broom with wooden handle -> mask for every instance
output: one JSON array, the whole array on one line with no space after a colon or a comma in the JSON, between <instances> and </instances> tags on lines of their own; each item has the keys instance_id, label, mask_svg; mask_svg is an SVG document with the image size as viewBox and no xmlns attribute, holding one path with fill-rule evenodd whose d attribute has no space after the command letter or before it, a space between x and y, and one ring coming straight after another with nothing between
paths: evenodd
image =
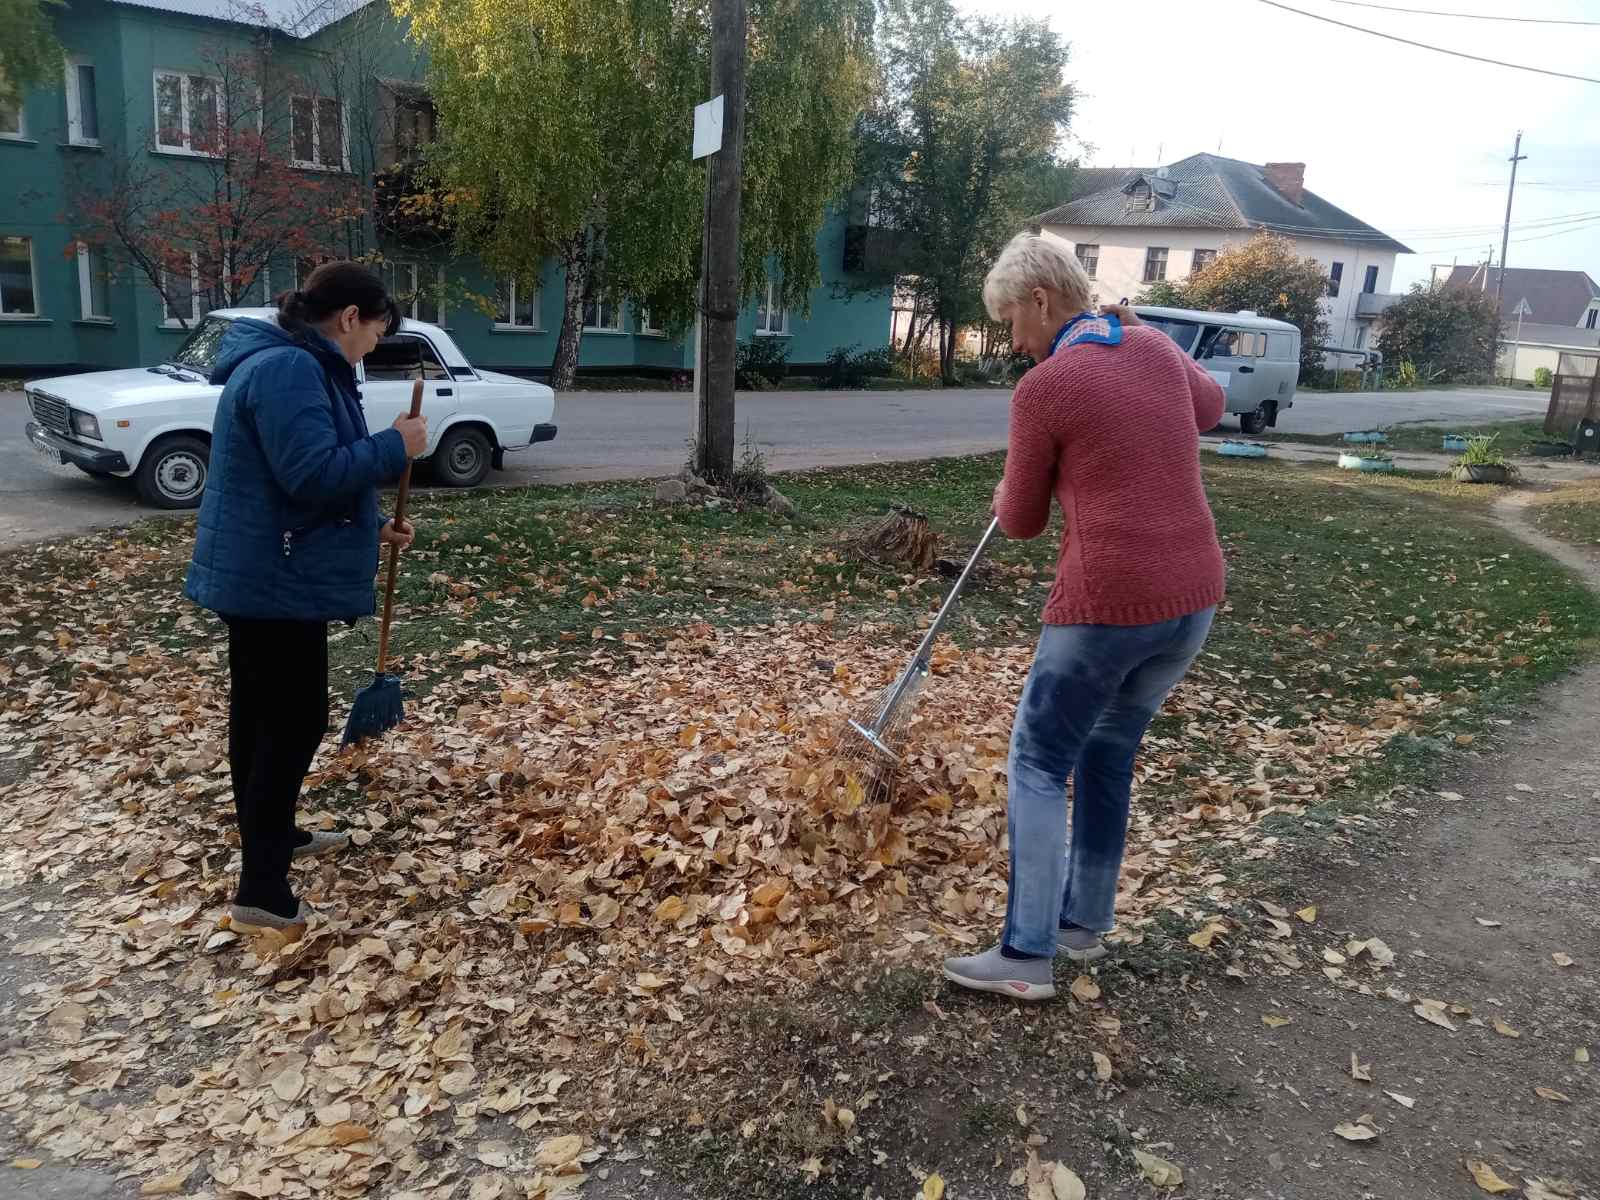
<instances>
[{"instance_id":1,"label":"broom with wooden handle","mask_svg":"<svg viewBox=\"0 0 1600 1200\"><path fill-rule=\"evenodd\" d=\"M343 745L348 746L378 735L396 726L403 719L403 694L400 678L386 672L400 546L392 542L388 546L387 569L376 672L373 681L358 692L354 699L342 740ZM412 472L412 463L409 457L398 485L394 517L397 528L404 521ZM424 383L420 366L418 376L413 385L409 418L415 420L421 413Z\"/></svg>"}]
</instances>

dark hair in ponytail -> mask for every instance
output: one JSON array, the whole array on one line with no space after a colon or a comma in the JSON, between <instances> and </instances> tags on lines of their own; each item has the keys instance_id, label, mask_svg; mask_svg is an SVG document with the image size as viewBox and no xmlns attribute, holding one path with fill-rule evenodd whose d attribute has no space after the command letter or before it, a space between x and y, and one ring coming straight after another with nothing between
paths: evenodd
<instances>
[{"instance_id":1,"label":"dark hair in ponytail","mask_svg":"<svg viewBox=\"0 0 1600 1200\"><path fill-rule=\"evenodd\" d=\"M280 326L292 333L300 333L352 305L356 306L363 320L387 319L385 335L393 335L400 328L401 314L396 303L388 294L379 276L362 264L349 261L329 261L315 268L305 282L303 289L282 293L277 299Z\"/></svg>"}]
</instances>

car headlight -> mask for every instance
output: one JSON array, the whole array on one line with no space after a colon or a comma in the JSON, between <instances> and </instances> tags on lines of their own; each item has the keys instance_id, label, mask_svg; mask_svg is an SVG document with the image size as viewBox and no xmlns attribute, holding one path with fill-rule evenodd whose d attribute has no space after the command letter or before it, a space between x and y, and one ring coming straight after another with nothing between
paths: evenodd
<instances>
[{"instance_id":1,"label":"car headlight","mask_svg":"<svg viewBox=\"0 0 1600 1200\"><path fill-rule=\"evenodd\" d=\"M70 414L71 426L74 432L81 436L101 441L101 433L97 417L91 414L72 409Z\"/></svg>"}]
</instances>

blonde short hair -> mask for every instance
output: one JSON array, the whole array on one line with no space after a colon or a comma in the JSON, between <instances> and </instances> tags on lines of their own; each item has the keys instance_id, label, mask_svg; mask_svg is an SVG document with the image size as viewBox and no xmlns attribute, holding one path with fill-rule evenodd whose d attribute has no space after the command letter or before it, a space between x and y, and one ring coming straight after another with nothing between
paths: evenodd
<instances>
[{"instance_id":1,"label":"blonde short hair","mask_svg":"<svg viewBox=\"0 0 1600 1200\"><path fill-rule=\"evenodd\" d=\"M984 305L992 320L1002 320L1005 312L1026 301L1035 287L1059 293L1070 311L1087 310L1091 303L1092 285L1087 274L1071 248L1058 238L1024 231L1018 234L1005 246L986 276L982 293Z\"/></svg>"}]
</instances>

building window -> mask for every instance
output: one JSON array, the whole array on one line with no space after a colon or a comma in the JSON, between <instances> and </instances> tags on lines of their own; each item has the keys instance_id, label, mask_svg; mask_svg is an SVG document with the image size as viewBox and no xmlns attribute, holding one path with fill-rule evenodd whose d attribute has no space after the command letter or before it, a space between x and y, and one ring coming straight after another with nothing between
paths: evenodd
<instances>
[{"instance_id":1,"label":"building window","mask_svg":"<svg viewBox=\"0 0 1600 1200\"><path fill-rule=\"evenodd\" d=\"M1147 283L1164 280L1166 276L1168 256L1168 247L1148 247L1144 267L1143 281Z\"/></svg>"},{"instance_id":2,"label":"building window","mask_svg":"<svg viewBox=\"0 0 1600 1200\"><path fill-rule=\"evenodd\" d=\"M1355 349L1364 349L1366 344L1367 328L1365 324L1357 325L1355 343Z\"/></svg>"},{"instance_id":3,"label":"building window","mask_svg":"<svg viewBox=\"0 0 1600 1200\"><path fill-rule=\"evenodd\" d=\"M1343 269L1343 262L1334 261L1331 265L1327 283L1327 295L1336 298L1339 294Z\"/></svg>"},{"instance_id":4,"label":"building window","mask_svg":"<svg viewBox=\"0 0 1600 1200\"><path fill-rule=\"evenodd\" d=\"M1591 308L1587 313L1586 317L1585 326L1588 330L1597 328L1597 320L1600 320L1600 309Z\"/></svg>"},{"instance_id":5,"label":"building window","mask_svg":"<svg viewBox=\"0 0 1600 1200\"><path fill-rule=\"evenodd\" d=\"M1379 269L1375 264L1366 268L1362 291L1369 294L1376 292L1379 273Z\"/></svg>"},{"instance_id":6,"label":"building window","mask_svg":"<svg viewBox=\"0 0 1600 1200\"><path fill-rule=\"evenodd\" d=\"M648 306L641 305L637 307L638 321L638 333L645 335L661 336L664 331L654 323L651 311Z\"/></svg>"},{"instance_id":7,"label":"building window","mask_svg":"<svg viewBox=\"0 0 1600 1200\"><path fill-rule=\"evenodd\" d=\"M781 290L775 281L768 279L763 294L758 297L755 328L754 332L758 335L771 336L783 336L789 333L788 315L787 310L781 303Z\"/></svg>"},{"instance_id":8,"label":"building window","mask_svg":"<svg viewBox=\"0 0 1600 1200\"><path fill-rule=\"evenodd\" d=\"M397 303L403 316L416 320L442 325L443 308L441 300L444 276L442 266L431 269L414 263L392 262L384 264L384 277L386 288Z\"/></svg>"},{"instance_id":9,"label":"building window","mask_svg":"<svg viewBox=\"0 0 1600 1200\"><path fill-rule=\"evenodd\" d=\"M583 323L585 330L614 332L622 330L622 319L621 306L608 299L604 293L598 293L585 301L583 312Z\"/></svg>"},{"instance_id":10,"label":"building window","mask_svg":"<svg viewBox=\"0 0 1600 1200\"><path fill-rule=\"evenodd\" d=\"M37 304L38 292L32 253L32 241L30 237L6 235L0 237L0 317L23 318L40 316Z\"/></svg>"},{"instance_id":11,"label":"building window","mask_svg":"<svg viewBox=\"0 0 1600 1200\"><path fill-rule=\"evenodd\" d=\"M436 109L431 99L424 94L408 93L396 93L394 105L394 140L397 160L412 161L418 157L423 148L435 140L436 122Z\"/></svg>"},{"instance_id":12,"label":"building window","mask_svg":"<svg viewBox=\"0 0 1600 1200\"><path fill-rule=\"evenodd\" d=\"M290 101L291 131L291 156L293 165L304 168L316 168L328 170L348 170L348 160L343 103L337 98L293 96Z\"/></svg>"},{"instance_id":13,"label":"building window","mask_svg":"<svg viewBox=\"0 0 1600 1200\"><path fill-rule=\"evenodd\" d=\"M210 155L218 154L222 119L220 80L206 76L157 70L155 74L156 146L161 151Z\"/></svg>"},{"instance_id":14,"label":"building window","mask_svg":"<svg viewBox=\"0 0 1600 1200\"><path fill-rule=\"evenodd\" d=\"M161 271L163 299L163 324L169 327L181 327L196 322L210 310L222 306L220 275L213 260L199 252L189 251L186 257L181 255Z\"/></svg>"},{"instance_id":15,"label":"building window","mask_svg":"<svg viewBox=\"0 0 1600 1200\"><path fill-rule=\"evenodd\" d=\"M520 282L514 278L506 278L501 280L497 289L497 310L494 327L502 329L539 329L540 303L542 294L539 285ZM587 308L585 321L587 325Z\"/></svg>"},{"instance_id":16,"label":"building window","mask_svg":"<svg viewBox=\"0 0 1600 1200\"><path fill-rule=\"evenodd\" d=\"M85 320L110 320L109 280L101 253L82 243L78 243L77 252L81 316Z\"/></svg>"},{"instance_id":17,"label":"building window","mask_svg":"<svg viewBox=\"0 0 1600 1200\"><path fill-rule=\"evenodd\" d=\"M26 134L20 98L16 103L0 102L0 138L22 140L26 138Z\"/></svg>"},{"instance_id":18,"label":"building window","mask_svg":"<svg viewBox=\"0 0 1600 1200\"><path fill-rule=\"evenodd\" d=\"M1075 249L1076 256L1083 267L1088 277L1092 279L1096 277L1100 248L1098 244L1078 244Z\"/></svg>"},{"instance_id":19,"label":"building window","mask_svg":"<svg viewBox=\"0 0 1600 1200\"><path fill-rule=\"evenodd\" d=\"M100 145L96 96L95 71L93 64L86 59L69 58L66 67L66 92L68 119L69 141L72 145L95 146Z\"/></svg>"},{"instance_id":20,"label":"building window","mask_svg":"<svg viewBox=\"0 0 1600 1200\"><path fill-rule=\"evenodd\" d=\"M1194 249L1191 274L1198 274L1206 269L1215 261L1218 252L1215 248Z\"/></svg>"}]
</instances>

